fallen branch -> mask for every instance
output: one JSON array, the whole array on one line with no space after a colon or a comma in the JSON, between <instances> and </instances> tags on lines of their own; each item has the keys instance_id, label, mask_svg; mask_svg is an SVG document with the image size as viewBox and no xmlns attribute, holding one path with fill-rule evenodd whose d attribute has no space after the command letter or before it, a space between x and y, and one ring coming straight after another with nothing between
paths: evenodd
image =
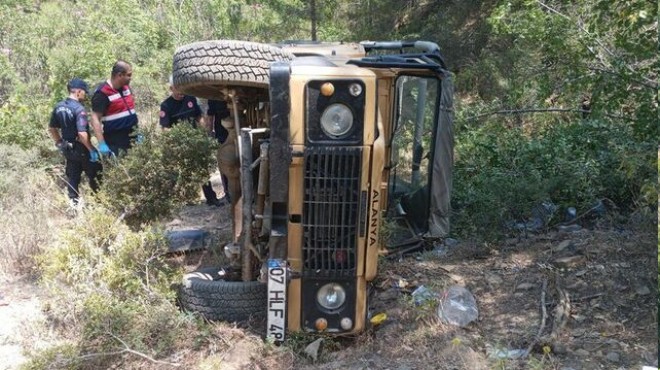
<instances>
[{"instance_id":1,"label":"fallen branch","mask_svg":"<svg viewBox=\"0 0 660 370\"><path fill-rule=\"evenodd\" d=\"M127 343L120 338L109 332L106 333L111 336L118 341L125 347L123 350L109 353L106 354L115 354L130 353L138 356L148 360L154 363L165 365L168 365L174 367L178 367L181 365L174 363L166 362L157 360L145 354L130 348ZM107 353L95 354L98 355L104 355Z\"/></svg>"},{"instance_id":2,"label":"fallen branch","mask_svg":"<svg viewBox=\"0 0 660 370\"><path fill-rule=\"evenodd\" d=\"M588 296L583 296L572 299L572 303L576 303L591 299L600 297L604 295L604 293L595 293L597 294L586 295ZM546 306L551 306L556 304L556 301L553 300L546 303Z\"/></svg>"},{"instance_id":3,"label":"fallen branch","mask_svg":"<svg viewBox=\"0 0 660 370\"><path fill-rule=\"evenodd\" d=\"M541 336L546 324L547 316L548 318L546 307L546 303L545 301L546 297L546 293L548 282L547 278L545 278L542 284L541 299L541 306L542 316L540 325L536 335L534 339L527 348L523 357L528 356L531 352L534 346L539 343Z\"/></svg>"},{"instance_id":4,"label":"fallen branch","mask_svg":"<svg viewBox=\"0 0 660 370\"><path fill-rule=\"evenodd\" d=\"M550 337L552 341L556 340L559 336L561 331L565 326L567 324L570 313L571 307L570 297L568 293L560 287L560 279L558 274L555 275L556 281L555 287L558 293L559 299L559 303L555 309L554 315L553 328L552 332Z\"/></svg>"},{"instance_id":5,"label":"fallen branch","mask_svg":"<svg viewBox=\"0 0 660 370\"><path fill-rule=\"evenodd\" d=\"M134 354L158 364L168 365L174 367L179 367L181 364L171 363L156 360L144 354L129 348L126 348L118 351L97 353L91 353L80 356L74 359L70 360L63 365L70 365L76 361L94 358L99 357L113 356L120 355L126 353L130 353Z\"/></svg>"}]
</instances>

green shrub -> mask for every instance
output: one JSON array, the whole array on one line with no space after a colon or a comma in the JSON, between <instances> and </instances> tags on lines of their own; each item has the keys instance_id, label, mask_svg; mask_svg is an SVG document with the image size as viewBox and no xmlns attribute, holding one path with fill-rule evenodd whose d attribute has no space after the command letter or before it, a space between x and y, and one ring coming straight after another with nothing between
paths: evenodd
<instances>
[{"instance_id":1,"label":"green shrub","mask_svg":"<svg viewBox=\"0 0 660 370\"><path fill-rule=\"evenodd\" d=\"M64 204L64 193L60 191L52 176L47 173L50 163L42 158L36 149L25 150L18 146L0 145L0 216L3 221L0 225L0 256L0 271L7 273L31 273L35 264L33 257L41 251L54 233L57 226L56 220L60 215L59 210Z\"/></svg>"},{"instance_id":2,"label":"green shrub","mask_svg":"<svg viewBox=\"0 0 660 370\"><path fill-rule=\"evenodd\" d=\"M128 348L153 357L164 357L184 341L190 332L196 333L202 323L180 312L174 303L176 286L180 280L182 271L167 264L164 256L167 246L163 233L155 230L145 231L133 231L123 223L111 212L97 205L88 205L78 216L80 221L61 231L51 246L39 257L43 282L53 294L56 304L51 305L51 315L79 339L74 351L67 352L58 361L70 367L81 368L105 368L116 362L118 352ZM33 368L41 368L36 365L42 363L51 355L36 353L32 361ZM106 354L98 356L87 356L91 353Z\"/></svg>"},{"instance_id":3,"label":"green shrub","mask_svg":"<svg viewBox=\"0 0 660 370\"><path fill-rule=\"evenodd\" d=\"M629 125L597 120L579 120L568 122L557 122L531 129L520 126L506 126L497 120L492 120L480 127L461 132L457 138L453 204L455 210L454 229L463 235L497 236L507 232L505 224L511 221L521 221L531 216L532 208L544 201L550 201L563 208L572 206L584 212L600 199L608 199L625 211L631 211L638 207L648 207L656 203L653 195L655 190L653 143L636 141Z\"/></svg>"},{"instance_id":4,"label":"green shrub","mask_svg":"<svg viewBox=\"0 0 660 370\"><path fill-rule=\"evenodd\" d=\"M147 131L145 142L135 146L124 156L117 160L104 160L103 182L100 198L111 210L123 215L127 223L133 227L138 227L146 223L167 217L178 207L184 204L197 201L199 197L200 185L209 180L209 172L215 165L215 156L216 142L207 137L205 133L186 124L180 124L159 135Z\"/></svg>"},{"instance_id":5,"label":"green shrub","mask_svg":"<svg viewBox=\"0 0 660 370\"><path fill-rule=\"evenodd\" d=\"M125 299L142 295L152 295L169 299L173 298L170 287L180 276L164 263L164 254L167 250L167 242L163 234L155 231L132 231L124 224L118 221L115 215L102 208L89 205L79 216L82 222L76 223L69 228L63 229L51 247L40 258L44 281L60 281L84 292L102 290Z\"/></svg>"}]
</instances>

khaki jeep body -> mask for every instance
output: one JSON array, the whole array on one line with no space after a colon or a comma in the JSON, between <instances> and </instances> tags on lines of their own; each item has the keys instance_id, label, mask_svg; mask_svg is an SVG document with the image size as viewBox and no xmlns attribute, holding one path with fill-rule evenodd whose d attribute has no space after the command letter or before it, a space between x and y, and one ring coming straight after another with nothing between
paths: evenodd
<instances>
[{"instance_id":1,"label":"khaki jeep body","mask_svg":"<svg viewBox=\"0 0 660 370\"><path fill-rule=\"evenodd\" d=\"M364 330L368 322L368 283L376 277L379 257L388 248L414 246L429 238L441 238L448 233L449 194L451 187L452 135L451 78L435 44L427 42L300 43L288 42L272 45L232 41L207 41L179 47L174 57L173 76L178 89L193 96L226 101L232 115L223 122L232 137L220 148L219 169L229 176L234 216L234 245L225 249L241 281L230 282L226 269L208 279L234 285L243 296L227 295L201 304L218 314L210 318L234 319L241 315L222 315L235 309L268 316L267 336L283 341L285 330L348 334ZM203 293L184 290L184 308L199 308ZM240 298L253 297L251 303L235 303ZM187 279L188 288L196 285Z\"/></svg>"}]
</instances>

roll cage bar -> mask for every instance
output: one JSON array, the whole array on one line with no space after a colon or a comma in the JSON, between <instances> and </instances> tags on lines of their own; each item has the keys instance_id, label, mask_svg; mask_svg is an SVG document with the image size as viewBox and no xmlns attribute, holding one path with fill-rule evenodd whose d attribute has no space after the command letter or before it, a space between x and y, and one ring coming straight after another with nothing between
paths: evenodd
<instances>
[{"instance_id":1,"label":"roll cage bar","mask_svg":"<svg viewBox=\"0 0 660 370\"><path fill-rule=\"evenodd\" d=\"M352 64L361 67L384 68L421 69L432 70L441 73L447 69L446 64L437 44L426 41L389 41L383 42L367 41L359 42L364 48L367 54L376 50L398 50L400 54L390 54L367 56L360 59L349 60L346 64ZM406 48L420 49L423 53L405 53Z\"/></svg>"}]
</instances>

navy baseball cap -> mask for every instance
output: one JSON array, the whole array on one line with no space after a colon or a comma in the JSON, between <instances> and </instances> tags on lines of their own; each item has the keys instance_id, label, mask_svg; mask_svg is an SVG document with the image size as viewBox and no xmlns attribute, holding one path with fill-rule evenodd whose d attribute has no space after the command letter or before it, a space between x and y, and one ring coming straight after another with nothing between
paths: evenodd
<instances>
[{"instance_id":1,"label":"navy baseball cap","mask_svg":"<svg viewBox=\"0 0 660 370\"><path fill-rule=\"evenodd\" d=\"M69 90L72 89L81 89L85 91L87 93L89 93L88 85L81 79L77 78L73 78L68 84L67 87Z\"/></svg>"}]
</instances>

